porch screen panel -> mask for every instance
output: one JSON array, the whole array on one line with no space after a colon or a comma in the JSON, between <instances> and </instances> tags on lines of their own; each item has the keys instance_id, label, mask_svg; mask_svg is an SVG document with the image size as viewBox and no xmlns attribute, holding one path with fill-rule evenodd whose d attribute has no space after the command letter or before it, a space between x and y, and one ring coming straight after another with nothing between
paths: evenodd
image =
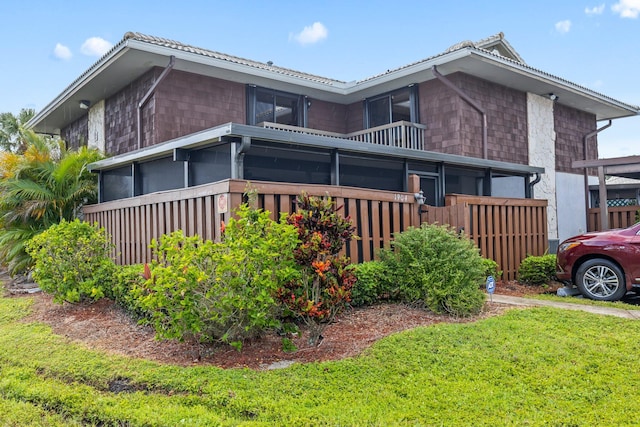
<instances>
[{"instance_id":1,"label":"porch screen panel","mask_svg":"<svg viewBox=\"0 0 640 427\"><path fill-rule=\"evenodd\" d=\"M244 179L252 180L299 183L318 184L330 185L331 160L329 153L324 153L307 150L297 150L293 147L277 147L269 145L254 144L244 157Z\"/></svg>"},{"instance_id":2,"label":"porch screen panel","mask_svg":"<svg viewBox=\"0 0 640 427\"><path fill-rule=\"evenodd\" d=\"M155 160L139 164L139 179L142 181L140 186L142 194L148 194L154 192L182 188L184 187L184 162L180 161L174 162L172 158L162 158L164 159Z\"/></svg>"},{"instance_id":3,"label":"porch screen panel","mask_svg":"<svg viewBox=\"0 0 640 427\"><path fill-rule=\"evenodd\" d=\"M194 186L223 180L231 177L231 152L229 144L226 144L198 150L191 151L189 156L190 178L189 186Z\"/></svg>"},{"instance_id":4,"label":"porch screen panel","mask_svg":"<svg viewBox=\"0 0 640 427\"><path fill-rule=\"evenodd\" d=\"M384 160L344 155L340 155L340 185L394 191L403 191L405 177L403 165L403 161Z\"/></svg>"},{"instance_id":5,"label":"porch screen panel","mask_svg":"<svg viewBox=\"0 0 640 427\"><path fill-rule=\"evenodd\" d=\"M457 194L476 195L483 195L484 171L468 169L445 167L445 193L449 194L453 193Z\"/></svg>"},{"instance_id":6,"label":"porch screen panel","mask_svg":"<svg viewBox=\"0 0 640 427\"><path fill-rule=\"evenodd\" d=\"M104 202L126 198L133 196L133 186L132 175L130 166L127 166L111 170L103 171L101 174L102 181L100 202Z\"/></svg>"}]
</instances>

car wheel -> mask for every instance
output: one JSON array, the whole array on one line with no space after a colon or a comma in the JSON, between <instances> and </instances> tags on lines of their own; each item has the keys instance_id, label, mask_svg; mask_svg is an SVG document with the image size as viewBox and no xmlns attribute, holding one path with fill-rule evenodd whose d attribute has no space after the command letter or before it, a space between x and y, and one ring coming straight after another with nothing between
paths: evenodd
<instances>
[{"instance_id":1,"label":"car wheel","mask_svg":"<svg viewBox=\"0 0 640 427\"><path fill-rule=\"evenodd\" d=\"M622 298L627 292L623 273L617 265L609 260L601 259L592 259L581 264L576 273L576 284L581 293L586 297L594 300L607 301L616 301Z\"/></svg>"}]
</instances>

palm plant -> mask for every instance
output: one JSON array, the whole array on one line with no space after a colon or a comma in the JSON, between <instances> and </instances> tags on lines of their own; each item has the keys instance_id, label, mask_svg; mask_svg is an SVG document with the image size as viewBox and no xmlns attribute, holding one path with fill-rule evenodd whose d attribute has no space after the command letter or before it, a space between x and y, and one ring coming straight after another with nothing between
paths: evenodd
<instances>
[{"instance_id":1,"label":"palm plant","mask_svg":"<svg viewBox=\"0 0 640 427\"><path fill-rule=\"evenodd\" d=\"M27 270L31 263L31 259L24 249L24 244L32 237L64 219L70 221L78 216L83 204L96 202L97 178L87 170L86 165L103 157L98 151L83 147L76 151L66 150L63 143L40 136L27 130L24 134L27 145L23 155L3 153L3 165L0 169L0 263L5 264L12 275Z\"/></svg>"},{"instance_id":2,"label":"palm plant","mask_svg":"<svg viewBox=\"0 0 640 427\"><path fill-rule=\"evenodd\" d=\"M35 109L22 109L18 115L15 115L9 112L0 113L0 149L5 151L23 153L27 146L27 141L25 135L28 131L23 127L30 119L34 117L35 113Z\"/></svg>"}]
</instances>

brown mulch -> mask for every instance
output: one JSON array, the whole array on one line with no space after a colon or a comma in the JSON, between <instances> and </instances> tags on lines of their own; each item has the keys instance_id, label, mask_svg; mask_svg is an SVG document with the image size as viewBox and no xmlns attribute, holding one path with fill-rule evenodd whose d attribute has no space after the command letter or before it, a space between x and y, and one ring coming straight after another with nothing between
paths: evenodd
<instances>
[{"instance_id":1,"label":"brown mulch","mask_svg":"<svg viewBox=\"0 0 640 427\"><path fill-rule=\"evenodd\" d=\"M509 306L488 302L481 314L470 318L458 319L436 314L420 308L401 304L382 304L369 307L348 309L323 331L323 339L318 347L309 347L304 329L292 339L298 350L289 354L283 351L282 337L274 333L244 344L240 352L224 344L200 345L167 340L161 341L155 339L152 328L139 325L110 300L103 299L93 304L54 304L50 295L39 293L32 295L34 301L32 312L25 320L43 322L51 326L54 333L65 337L70 341L109 353L185 366L210 365L226 368L237 368L266 369L287 365L294 362L301 363L340 359L357 355L376 341L390 334L411 328L445 322L469 322L503 313ZM496 293L521 296L550 290L509 283L498 283Z\"/></svg>"}]
</instances>

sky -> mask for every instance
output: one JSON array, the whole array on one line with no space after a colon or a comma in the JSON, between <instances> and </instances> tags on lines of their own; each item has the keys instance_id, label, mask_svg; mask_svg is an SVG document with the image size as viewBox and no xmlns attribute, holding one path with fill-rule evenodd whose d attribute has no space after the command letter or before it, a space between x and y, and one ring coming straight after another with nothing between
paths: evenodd
<instances>
[{"instance_id":1,"label":"sky","mask_svg":"<svg viewBox=\"0 0 640 427\"><path fill-rule=\"evenodd\" d=\"M22 108L42 109L94 63L129 31L171 39L187 44L262 62L272 61L276 65L344 81L358 80L441 53L452 45L465 40L477 41L501 32L528 65L632 105L640 105L640 0L595 1L591 0L499 0L495 1L461 0L446 1L422 0L369 1L241 0L217 1L111 0L107 2L64 0L5 0L0 10L0 112L18 113ZM614 120L612 126L599 134L599 156L603 158L640 155L640 116Z\"/></svg>"}]
</instances>

